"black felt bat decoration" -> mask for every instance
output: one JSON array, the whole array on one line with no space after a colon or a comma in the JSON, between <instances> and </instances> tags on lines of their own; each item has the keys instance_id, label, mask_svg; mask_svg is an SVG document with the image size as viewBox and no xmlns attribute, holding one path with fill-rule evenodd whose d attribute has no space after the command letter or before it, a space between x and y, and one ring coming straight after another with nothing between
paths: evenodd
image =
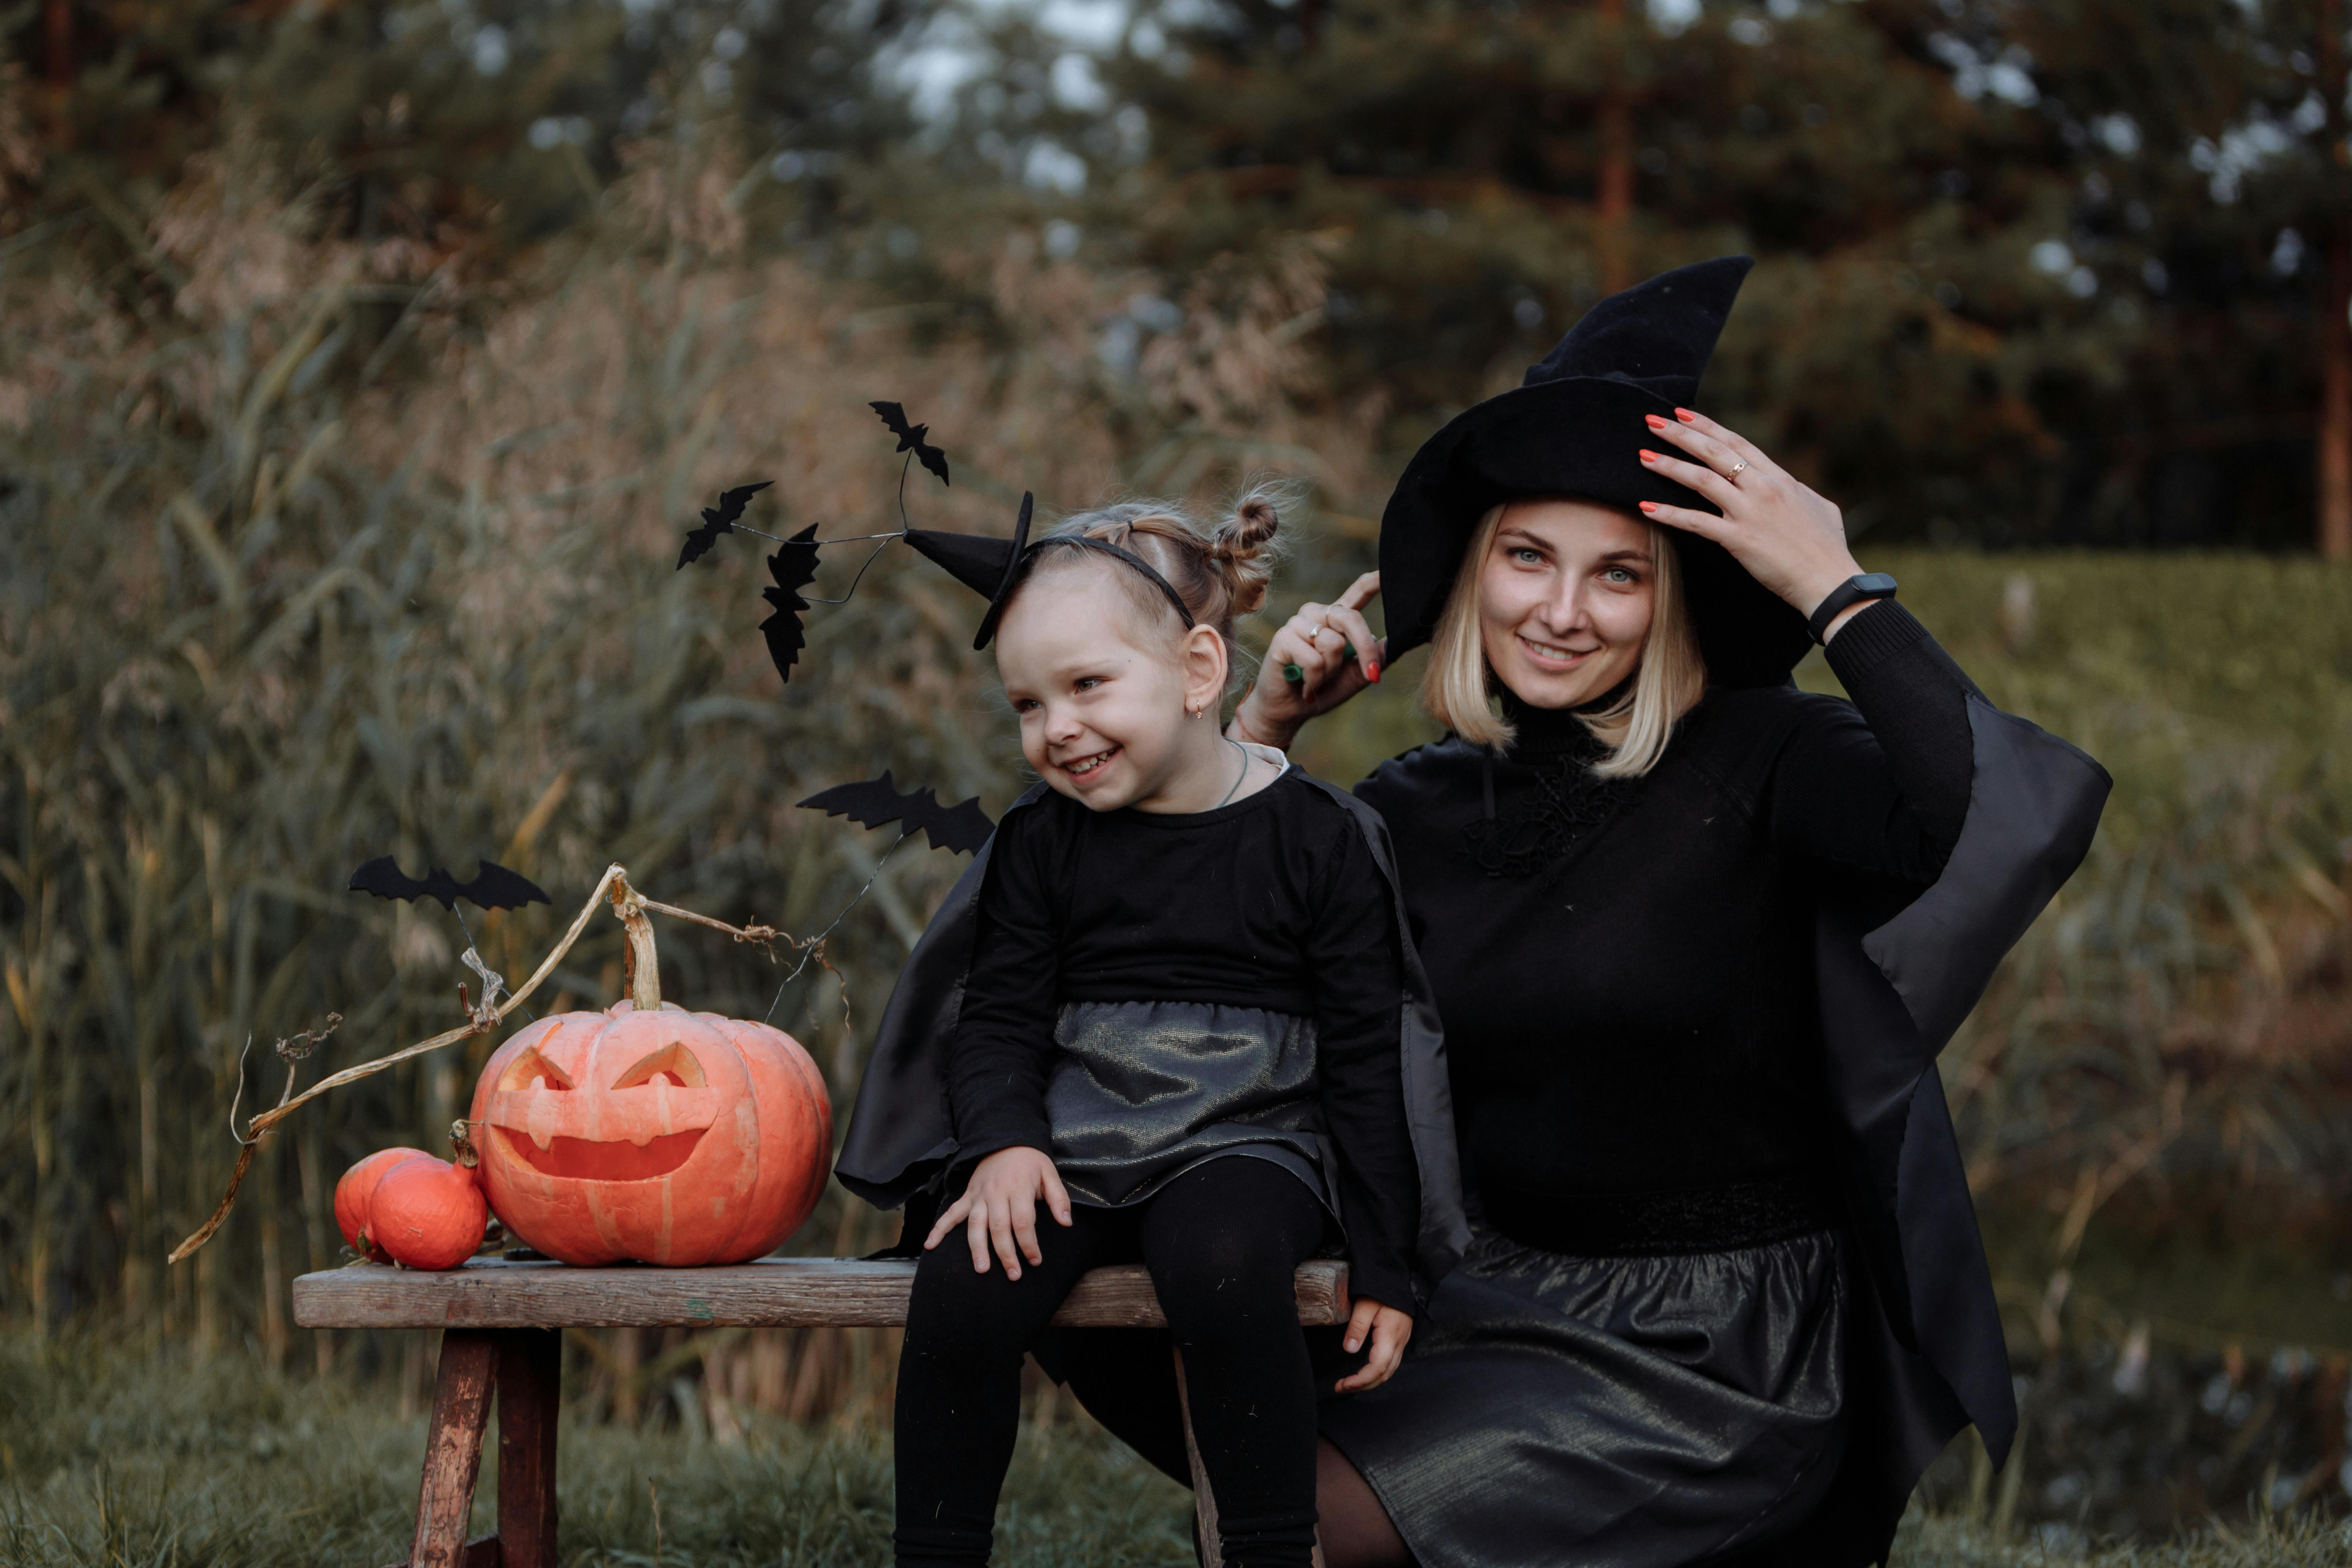
<instances>
[{"instance_id":1,"label":"black felt bat decoration","mask_svg":"<svg viewBox=\"0 0 2352 1568\"><path fill-rule=\"evenodd\" d=\"M422 898L436 899L454 912L456 900L462 898L485 910L519 908L531 902L549 903L548 894L526 878L486 859L481 861L475 879L460 885L446 869L435 865L422 880L404 875L394 857L387 855L371 860L355 870L348 885L349 890L370 893L383 899L411 901Z\"/></svg>"},{"instance_id":2,"label":"black felt bat decoration","mask_svg":"<svg viewBox=\"0 0 2352 1568\"><path fill-rule=\"evenodd\" d=\"M742 516L751 497L772 485L772 481L761 481L722 491L717 509L702 509L702 524L688 530L677 563L678 571L708 553L720 535L735 531L733 524Z\"/></svg>"},{"instance_id":3,"label":"black felt bat decoration","mask_svg":"<svg viewBox=\"0 0 2352 1568\"><path fill-rule=\"evenodd\" d=\"M930 786L903 793L898 790L887 769L879 778L831 787L798 803L799 806L822 809L829 816L842 816L870 828L899 821L903 836L925 831L932 847L958 853L973 853L984 845L996 826L981 807L977 796L952 806L942 805Z\"/></svg>"},{"instance_id":4,"label":"black felt bat decoration","mask_svg":"<svg viewBox=\"0 0 2352 1568\"><path fill-rule=\"evenodd\" d=\"M784 682L789 682L791 669L806 640L800 617L811 605L797 591L812 583L816 574L819 545L814 537L817 526L814 524L782 543L767 562L775 585L762 589L762 598L775 609L761 626L772 660Z\"/></svg>"},{"instance_id":5,"label":"black felt bat decoration","mask_svg":"<svg viewBox=\"0 0 2352 1568\"><path fill-rule=\"evenodd\" d=\"M909 426L901 405L896 402L874 401L869 404L898 440L898 451L912 450L922 466L940 479L943 484L950 483L948 458L943 450L927 442L928 425Z\"/></svg>"}]
</instances>

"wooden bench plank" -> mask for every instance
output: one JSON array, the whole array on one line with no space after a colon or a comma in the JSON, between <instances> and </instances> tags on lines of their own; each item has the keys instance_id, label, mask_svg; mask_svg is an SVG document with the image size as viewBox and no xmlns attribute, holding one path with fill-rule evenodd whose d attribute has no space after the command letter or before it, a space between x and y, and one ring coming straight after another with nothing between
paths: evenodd
<instances>
[{"instance_id":1,"label":"wooden bench plank","mask_svg":"<svg viewBox=\"0 0 2352 1568\"><path fill-rule=\"evenodd\" d=\"M477 1258L457 1270L425 1273L371 1263L303 1275L292 1286L295 1322L302 1328L482 1328L634 1326L903 1326L915 1267L912 1261L774 1258L720 1268L574 1268L556 1263ZM1053 1321L1061 1326L1159 1327L1165 1323L1144 1268L1129 1265L1095 1269L1083 1277ZM1348 1309L1347 1264L1320 1258L1301 1266L1297 1274L1300 1322L1312 1325L1343 1321Z\"/></svg>"}]
</instances>

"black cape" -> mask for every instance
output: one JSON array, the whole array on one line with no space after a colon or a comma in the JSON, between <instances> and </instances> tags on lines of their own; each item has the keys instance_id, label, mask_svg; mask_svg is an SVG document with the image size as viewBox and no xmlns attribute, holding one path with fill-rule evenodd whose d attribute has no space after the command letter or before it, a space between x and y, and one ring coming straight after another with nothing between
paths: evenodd
<instances>
[{"instance_id":1,"label":"black cape","mask_svg":"<svg viewBox=\"0 0 2352 1568\"><path fill-rule=\"evenodd\" d=\"M849 1191L882 1208L908 1206L900 1241L891 1254L912 1256L940 1205L940 1182L958 1152L947 1090L947 1056L958 1025L977 931L977 905L993 844L992 836L945 900L908 960L884 1013L835 1164L835 1174ZM1424 1289L1451 1269L1467 1243L1443 1035L1427 978L1412 947L1386 826L1371 806L1318 779L1305 781L1344 806L1360 829L1389 889L1403 959L1400 1056L1408 1126L1419 1172L1421 1217L1415 1259ZM1041 784L1025 793L1006 813L1006 819L1038 800L1047 787Z\"/></svg>"},{"instance_id":2,"label":"black cape","mask_svg":"<svg viewBox=\"0 0 2352 1568\"><path fill-rule=\"evenodd\" d=\"M1826 878L1818 906L1815 959L1831 1097L1849 1140L1840 1164L1851 1223L1865 1267L1853 1271L1857 1307L1848 1343L1853 1400L1847 1452L1831 1494L1811 1521L1769 1551L1772 1561L1811 1564L1882 1561L1917 1479L1959 1430L1973 1422L1996 1465L2005 1462L2019 1423L2006 1343L1964 1165L1935 1059L1981 995L1999 964L2086 856L2112 781L2102 766L2079 749L1971 694L1968 709L1975 752L1970 803L1962 831L1938 879L1889 917L1874 893L1844 890Z\"/></svg>"}]
</instances>

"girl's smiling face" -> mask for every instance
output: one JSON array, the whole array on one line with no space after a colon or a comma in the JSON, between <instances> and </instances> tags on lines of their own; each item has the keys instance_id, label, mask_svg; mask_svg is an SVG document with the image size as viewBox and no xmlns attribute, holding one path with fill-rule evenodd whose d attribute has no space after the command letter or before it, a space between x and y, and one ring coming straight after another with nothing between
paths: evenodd
<instances>
[{"instance_id":1,"label":"girl's smiling face","mask_svg":"<svg viewBox=\"0 0 2352 1568\"><path fill-rule=\"evenodd\" d=\"M1175 637L1175 622L1157 626L1109 574L1124 568L1088 563L1051 571L1051 592L1024 591L1010 605L996 633L995 651L1005 694L1018 717L1024 758L1052 788L1097 812L1133 806L1149 811L1203 810L1196 800L1208 773L1232 768L1215 727L1216 703L1225 679L1224 650L1215 632L1204 626Z\"/></svg>"},{"instance_id":2,"label":"girl's smiling face","mask_svg":"<svg viewBox=\"0 0 2352 1568\"><path fill-rule=\"evenodd\" d=\"M1652 623L1655 576L1651 530L1643 521L1612 508L1570 498L1515 501L1506 508L1481 570L1478 586L1482 647L1497 678L1524 701L1538 709L1579 707L1603 696L1635 671Z\"/></svg>"}]
</instances>

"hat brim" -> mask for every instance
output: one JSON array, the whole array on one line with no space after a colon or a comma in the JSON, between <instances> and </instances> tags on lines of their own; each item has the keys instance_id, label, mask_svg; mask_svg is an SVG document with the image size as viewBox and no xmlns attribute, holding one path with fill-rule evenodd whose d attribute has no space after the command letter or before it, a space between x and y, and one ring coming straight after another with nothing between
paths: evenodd
<instances>
[{"instance_id":1,"label":"hat brim","mask_svg":"<svg viewBox=\"0 0 2352 1568\"><path fill-rule=\"evenodd\" d=\"M1518 387L1468 409L1426 441L1409 464L1382 516L1380 563L1390 660L1432 638L1480 519L1489 508L1509 500L1543 496L1576 497L1631 509L1644 500L1713 512L1719 510L1702 497L1652 472L1638 458L1641 447L1657 445L1644 416L1672 416L1672 404L1636 385L1606 377L1572 377ZM1712 684L1744 687L1783 684L1811 642L1802 616L1758 582L1718 544L1682 531L1671 531L1698 642Z\"/></svg>"}]
</instances>

